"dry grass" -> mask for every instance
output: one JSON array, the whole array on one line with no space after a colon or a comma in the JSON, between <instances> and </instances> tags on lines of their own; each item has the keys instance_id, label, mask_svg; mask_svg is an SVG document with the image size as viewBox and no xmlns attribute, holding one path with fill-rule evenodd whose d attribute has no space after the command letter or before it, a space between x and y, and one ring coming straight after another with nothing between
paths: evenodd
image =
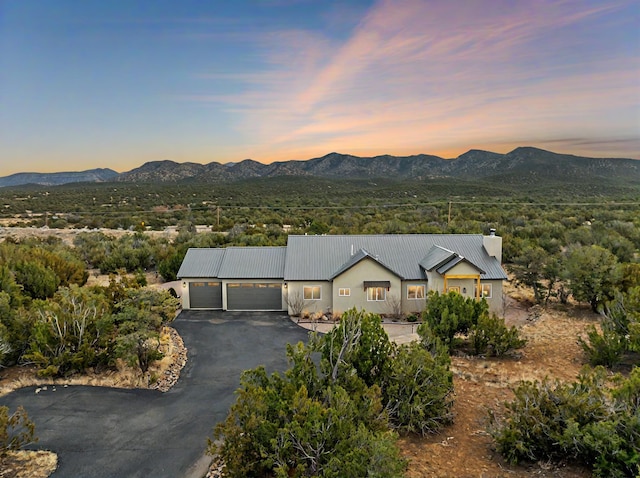
<instances>
[{"instance_id":1,"label":"dry grass","mask_svg":"<svg viewBox=\"0 0 640 478\"><path fill-rule=\"evenodd\" d=\"M139 370L129 367L119 360L116 370L109 370L97 372L91 369L82 374L78 374L63 378L46 378L38 377L36 366L16 366L4 370L0 379L0 397L20 388L35 386L41 387L48 386L59 386L78 385L101 386L119 388L156 388L156 378L163 377L170 368L184 347L181 339L174 329L164 326L160 339L161 345L160 351L164 354L164 358L151 364L148 373L143 375Z\"/></svg>"},{"instance_id":2,"label":"dry grass","mask_svg":"<svg viewBox=\"0 0 640 478\"><path fill-rule=\"evenodd\" d=\"M4 457L0 458L0 478L46 478L55 472L58 463L57 454L47 451L11 451Z\"/></svg>"}]
</instances>

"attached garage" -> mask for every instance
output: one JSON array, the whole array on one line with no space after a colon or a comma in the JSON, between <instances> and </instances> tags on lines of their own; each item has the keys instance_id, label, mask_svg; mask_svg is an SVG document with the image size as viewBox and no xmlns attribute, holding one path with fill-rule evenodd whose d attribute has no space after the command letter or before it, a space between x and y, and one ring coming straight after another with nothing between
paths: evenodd
<instances>
[{"instance_id":1,"label":"attached garage","mask_svg":"<svg viewBox=\"0 0 640 478\"><path fill-rule=\"evenodd\" d=\"M197 282L189 282L189 292L190 308L195 309L222 309L222 286L220 282L210 281L199 281Z\"/></svg>"},{"instance_id":2,"label":"attached garage","mask_svg":"<svg viewBox=\"0 0 640 478\"><path fill-rule=\"evenodd\" d=\"M266 283L262 282L250 283L232 283L227 283L227 310L283 310L282 287L282 283Z\"/></svg>"}]
</instances>

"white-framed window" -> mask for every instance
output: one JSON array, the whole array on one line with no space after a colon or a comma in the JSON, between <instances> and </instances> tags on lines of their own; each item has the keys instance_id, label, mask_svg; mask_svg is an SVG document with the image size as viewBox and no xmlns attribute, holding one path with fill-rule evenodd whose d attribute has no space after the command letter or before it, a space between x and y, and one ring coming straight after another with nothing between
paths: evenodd
<instances>
[{"instance_id":1,"label":"white-framed window","mask_svg":"<svg viewBox=\"0 0 640 478\"><path fill-rule=\"evenodd\" d=\"M350 288L339 288L339 296L342 297L349 297L350 295Z\"/></svg>"},{"instance_id":2,"label":"white-framed window","mask_svg":"<svg viewBox=\"0 0 640 478\"><path fill-rule=\"evenodd\" d=\"M321 286L303 286L303 296L304 300L320 300L321 298Z\"/></svg>"},{"instance_id":3,"label":"white-framed window","mask_svg":"<svg viewBox=\"0 0 640 478\"><path fill-rule=\"evenodd\" d=\"M382 287L367 287L367 301L386 301L386 288Z\"/></svg>"},{"instance_id":4,"label":"white-framed window","mask_svg":"<svg viewBox=\"0 0 640 478\"><path fill-rule=\"evenodd\" d=\"M447 292L453 292L460 293L460 287L458 286L450 286L447 288Z\"/></svg>"},{"instance_id":5,"label":"white-framed window","mask_svg":"<svg viewBox=\"0 0 640 478\"><path fill-rule=\"evenodd\" d=\"M489 284L481 283L481 290L480 297L488 299L492 297L492 284ZM475 295L477 298L477 285L474 290L475 291Z\"/></svg>"},{"instance_id":6,"label":"white-framed window","mask_svg":"<svg viewBox=\"0 0 640 478\"><path fill-rule=\"evenodd\" d=\"M407 299L424 299L425 297L425 285L408 285L407 288Z\"/></svg>"}]
</instances>

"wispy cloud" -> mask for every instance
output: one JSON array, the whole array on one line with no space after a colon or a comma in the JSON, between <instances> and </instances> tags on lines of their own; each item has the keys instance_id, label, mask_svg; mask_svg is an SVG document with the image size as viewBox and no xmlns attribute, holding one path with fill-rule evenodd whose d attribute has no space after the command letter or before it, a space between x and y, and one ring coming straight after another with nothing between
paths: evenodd
<instances>
[{"instance_id":1,"label":"wispy cloud","mask_svg":"<svg viewBox=\"0 0 640 478\"><path fill-rule=\"evenodd\" d=\"M381 0L366 13L347 39L339 42L316 31L296 30L273 32L261 38L262 71L250 73L204 73L200 78L236 82L241 92L233 94L192 95L187 98L225 108L235 120L236 129L246 132L247 148L256 159L312 151L343 150L353 152L372 150L393 152L405 150L440 151L477 143L506 143L515 138L549 138L575 135L576 131L607 141L607 135L637 136L640 105L639 60L623 51L611 51L604 55L590 48L596 24L606 25L614 12L631 4L627 1L592 4L578 0L523 2L468 2L465 8L447 0ZM603 115L609 117L603 128Z\"/></svg>"}]
</instances>

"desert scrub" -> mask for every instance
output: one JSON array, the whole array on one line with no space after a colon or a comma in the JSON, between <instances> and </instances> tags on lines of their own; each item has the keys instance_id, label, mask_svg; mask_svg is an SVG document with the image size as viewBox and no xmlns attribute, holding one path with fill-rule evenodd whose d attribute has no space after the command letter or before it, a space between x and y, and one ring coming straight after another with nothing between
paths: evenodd
<instances>
[{"instance_id":1,"label":"desert scrub","mask_svg":"<svg viewBox=\"0 0 640 478\"><path fill-rule=\"evenodd\" d=\"M477 324L472 327L469 336L469 340L475 354L500 357L505 355L510 351L521 348L526 344L526 340L520 338L517 328L513 326L509 329L505 324L504 319L500 318L495 315L490 315L486 314L479 317Z\"/></svg>"},{"instance_id":2,"label":"desert scrub","mask_svg":"<svg viewBox=\"0 0 640 478\"><path fill-rule=\"evenodd\" d=\"M515 396L514 400L505 404L506 409L504 417L499 417L491 411L489 429L498 450L509 462L515 464L522 461L559 460L569 459L591 466L595 477L616 477L637 476L640 470L640 368L634 368L627 379L616 375L614 388L608 388L606 371L601 367L591 369L586 367L575 382L566 384L545 380L541 382L523 382L513 390Z\"/></svg>"}]
</instances>

